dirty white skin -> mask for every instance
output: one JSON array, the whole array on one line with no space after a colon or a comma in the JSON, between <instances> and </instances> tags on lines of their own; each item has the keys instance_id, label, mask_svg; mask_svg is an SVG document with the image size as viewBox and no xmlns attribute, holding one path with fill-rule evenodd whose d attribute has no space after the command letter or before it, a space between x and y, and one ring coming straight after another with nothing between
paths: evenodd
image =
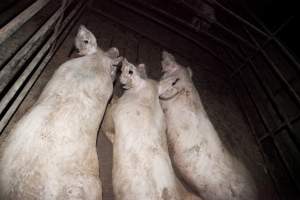
<instances>
[{"instance_id":1,"label":"dirty white skin","mask_svg":"<svg viewBox=\"0 0 300 200\"><path fill-rule=\"evenodd\" d=\"M116 200L181 200L189 199L200 200L200 198L191 194L184 189L175 176L168 153L165 130L166 131L165 119L159 102L158 93L158 83L152 80L141 78L139 70L133 65L124 60L120 80L126 90L122 97L120 97L114 105L111 113L112 121L112 127L111 132L114 133L113 140L113 187Z\"/></svg>"},{"instance_id":2,"label":"dirty white skin","mask_svg":"<svg viewBox=\"0 0 300 200\"><path fill-rule=\"evenodd\" d=\"M0 154L0 199L13 200L102 200L101 186L96 148L96 142L97 130L113 88L111 75L113 66L120 58L112 59L118 55L117 49L113 48L107 53L97 48L96 40L92 33L85 28L81 26L76 37L77 48L82 52L83 57L70 60L60 66L46 86L36 103L21 119L10 133L3 145Z\"/></svg>"},{"instance_id":3,"label":"dirty white skin","mask_svg":"<svg viewBox=\"0 0 300 200\"><path fill-rule=\"evenodd\" d=\"M162 68L164 73L160 83L160 94L161 102L167 123L167 136L171 157L176 167L186 182L195 188L202 197L208 200L257 200L255 186L253 181L245 167L226 150L219 137L218 134L210 121L203 106L199 95L191 79L192 75L191 69L179 65L171 54L163 51Z\"/></svg>"}]
</instances>

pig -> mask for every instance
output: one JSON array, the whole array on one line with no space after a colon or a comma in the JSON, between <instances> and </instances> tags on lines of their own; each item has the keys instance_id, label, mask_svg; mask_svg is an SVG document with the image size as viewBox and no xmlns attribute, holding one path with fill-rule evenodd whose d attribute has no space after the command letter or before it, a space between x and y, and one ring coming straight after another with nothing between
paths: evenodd
<instances>
[{"instance_id":1,"label":"pig","mask_svg":"<svg viewBox=\"0 0 300 200\"><path fill-rule=\"evenodd\" d=\"M96 150L96 143L97 131L103 116L108 101L112 94L113 84L114 65L120 61L121 57L117 57L119 53L116 48L112 48L107 52L102 51L97 45L96 37L84 26L80 26L78 33L75 39L75 43L81 57L69 60L61 65L56 71L42 92L37 101L16 124L7 137L2 145L0 155L0 199L11 200L92 200L102 200L102 189L99 174L98 160Z\"/></svg>"},{"instance_id":2,"label":"pig","mask_svg":"<svg viewBox=\"0 0 300 200\"><path fill-rule=\"evenodd\" d=\"M158 92L159 90L157 82L149 79L142 78L142 74L135 66L124 59L122 65L120 80L125 90L124 94L112 104L110 118L110 126L108 129L112 135L113 149L113 187L115 198L118 200L194 200L200 200L200 198L186 191L177 179L173 170L169 156L166 140L166 127L163 113L159 101Z\"/></svg>"},{"instance_id":3,"label":"pig","mask_svg":"<svg viewBox=\"0 0 300 200\"><path fill-rule=\"evenodd\" d=\"M167 126L167 137L172 161L179 173L188 184L197 190L202 197L208 200L253 200L257 199L256 188L253 180L243 164L234 157L229 152L222 143L203 106L199 95L192 81L192 69L184 67L177 63L173 55L165 51L162 54L162 69L163 75L160 81L160 101L166 118Z\"/></svg>"}]
</instances>

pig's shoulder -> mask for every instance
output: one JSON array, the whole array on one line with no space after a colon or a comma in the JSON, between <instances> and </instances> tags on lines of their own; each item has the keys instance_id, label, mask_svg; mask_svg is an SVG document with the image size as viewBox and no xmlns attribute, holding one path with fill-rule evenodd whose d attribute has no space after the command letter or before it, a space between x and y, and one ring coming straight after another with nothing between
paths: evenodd
<instances>
[{"instance_id":1,"label":"pig's shoulder","mask_svg":"<svg viewBox=\"0 0 300 200\"><path fill-rule=\"evenodd\" d=\"M158 93L158 81L151 79L146 79L146 84L147 82L146 87L148 87L150 90L150 88L155 91L157 90Z\"/></svg>"}]
</instances>

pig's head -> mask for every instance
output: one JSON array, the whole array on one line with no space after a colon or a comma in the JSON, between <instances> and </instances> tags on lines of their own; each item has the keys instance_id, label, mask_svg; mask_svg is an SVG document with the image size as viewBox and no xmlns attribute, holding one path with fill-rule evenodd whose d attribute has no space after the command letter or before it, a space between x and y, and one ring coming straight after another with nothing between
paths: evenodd
<instances>
[{"instance_id":1,"label":"pig's head","mask_svg":"<svg viewBox=\"0 0 300 200\"><path fill-rule=\"evenodd\" d=\"M192 72L190 68L188 67L184 67L180 65L176 62L175 57L171 54L165 51L163 51L161 65L162 63L162 69L163 75L159 83L159 95L161 99L166 99L164 100L170 99L174 97L178 94L185 89L187 89L192 82Z\"/></svg>"},{"instance_id":2,"label":"pig's head","mask_svg":"<svg viewBox=\"0 0 300 200\"><path fill-rule=\"evenodd\" d=\"M119 64L123 59L123 57L119 57L119 50L115 47L110 48L107 52L106 50L105 54L108 58L111 63L110 66L111 64L111 72L110 72L112 80L114 81L116 77Z\"/></svg>"},{"instance_id":3,"label":"pig's head","mask_svg":"<svg viewBox=\"0 0 300 200\"><path fill-rule=\"evenodd\" d=\"M122 72L120 77L120 81L123 85L124 90L125 89L129 89L137 86L140 84L141 80L147 77L146 73L145 66L144 64L139 64L137 67L127 61L126 57L122 62L122 66L121 70Z\"/></svg>"},{"instance_id":4,"label":"pig's head","mask_svg":"<svg viewBox=\"0 0 300 200\"><path fill-rule=\"evenodd\" d=\"M80 55L88 55L92 54L96 52L98 47L97 46L97 42L95 37L92 32L87 29L84 25L80 25L78 32L75 39L75 47L77 48L79 56Z\"/></svg>"}]
</instances>

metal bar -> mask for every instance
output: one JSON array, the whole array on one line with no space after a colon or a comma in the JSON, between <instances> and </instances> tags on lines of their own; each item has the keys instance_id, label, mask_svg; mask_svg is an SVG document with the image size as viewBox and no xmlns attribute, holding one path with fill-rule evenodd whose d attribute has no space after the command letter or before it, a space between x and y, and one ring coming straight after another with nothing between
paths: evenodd
<instances>
[{"instance_id":1,"label":"metal bar","mask_svg":"<svg viewBox=\"0 0 300 200\"><path fill-rule=\"evenodd\" d=\"M123 23L118 19L102 11L97 9L91 8L90 10L95 13L105 17L106 18L128 29L129 29L135 33L140 35L146 38L155 44L160 46L167 50L170 50L168 46L165 45L161 43L161 41L153 39L153 38L146 34L138 31L133 26L126 24ZM195 57L193 57L182 54L182 52L178 51L175 49L171 49L171 51L172 51L177 54L186 59L190 60L194 60L196 62L200 62L197 60L195 60ZM227 80L227 77L226 77L219 73L220 74L214 74L221 78L225 80ZM231 68L231 65L228 65L226 69Z\"/></svg>"},{"instance_id":2,"label":"metal bar","mask_svg":"<svg viewBox=\"0 0 300 200\"><path fill-rule=\"evenodd\" d=\"M290 52L279 40L276 36L277 36L280 31L288 25L291 21L295 19L295 17L293 16L289 17L285 22L280 25L278 29L273 32L272 32L265 26L263 22L259 19L250 11L248 11L251 16L264 28L267 33L271 35L271 38L275 43L288 58L296 68L298 71L299 73L300 71L300 64L294 56Z\"/></svg>"},{"instance_id":3,"label":"metal bar","mask_svg":"<svg viewBox=\"0 0 300 200\"><path fill-rule=\"evenodd\" d=\"M175 21L189 28L194 30L194 26L185 22L185 21L175 16L174 16L163 10L153 6L147 3L138 1L145 6L149 7L148 8L157 12L164 15L170 19ZM226 47L230 49L240 60L244 59L240 53L230 44L224 40L213 35L207 32L201 30L197 32L200 33L213 40L221 45ZM121 4L129 4L121 2ZM252 48L256 48L252 45L251 46ZM117 2L119 2L118 0ZM142 12L141 10L140 12Z\"/></svg>"},{"instance_id":4,"label":"metal bar","mask_svg":"<svg viewBox=\"0 0 300 200\"><path fill-rule=\"evenodd\" d=\"M241 81L244 86L246 89L246 91L248 95L249 96L251 101L255 108L255 110L257 113L259 117L263 123L263 125L268 133L271 129L269 126L269 125L266 118L262 112L259 108L259 107L254 98L251 92L251 91L243 79L241 77Z\"/></svg>"},{"instance_id":5,"label":"metal bar","mask_svg":"<svg viewBox=\"0 0 300 200\"><path fill-rule=\"evenodd\" d=\"M38 0L29 7L22 12L13 19L10 22L0 29L0 45L17 30L27 21L45 6L50 0Z\"/></svg>"},{"instance_id":6,"label":"metal bar","mask_svg":"<svg viewBox=\"0 0 300 200\"><path fill-rule=\"evenodd\" d=\"M300 71L300 64L297 60L289 51L277 38L274 38L275 43L276 43L283 52L290 60L291 61L298 71L299 73Z\"/></svg>"},{"instance_id":7,"label":"metal bar","mask_svg":"<svg viewBox=\"0 0 300 200\"><path fill-rule=\"evenodd\" d=\"M208 22L213 24L222 29L226 32L234 37L241 42L242 42L252 49L255 48L249 41L233 31L228 28L222 24L217 21L212 21L207 18L206 17L206 16L198 12L197 11L194 6L192 6L184 1L181 1L182 4L195 12L196 16L202 19L203 19Z\"/></svg>"},{"instance_id":8,"label":"metal bar","mask_svg":"<svg viewBox=\"0 0 300 200\"><path fill-rule=\"evenodd\" d=\"M276 148L276 150L280 153L278 154L282 156L279 158L283 161L282 162L286 168L287 168L289 173L288 173L292 180L296 183L296 181L293 175L293 171L290 167L290 165L285 162L282 157L283 157L282 153L281 153L280 149L277 144L278 143L273 142L273 143ZM286 116L283 115L284 119L284 123L285 123L289 130L289 131L293 132L293 130L290 123L286 117ZM260 77L259 79L259 75L255 73L258 77L257 78L263 83L261 83L266 93L268 93L268 97L270 95L269 92L268 88L265 88L264 82L263 82ZM269 135L265 138L270 137L274 138L274 136L275 136L272 131L268 130L266 133L267 135L269 132ZM247 89L247 85L244 82L242 78L241 79L241 80L244 85ZM276 105L277 105L274 99L269 97L269 99L270 99L272 103L273 100ZM251 99L251 96L248 90L247 91L248 95ZM253 69L253 71L255 67L254 64L251 69ZM261 117L259 113L262 111L260 111L258 113L260 118ZM257 137L258 142L260 142L259 137L258 139ZM254 105L256 105L255 101L254 100ZM280 111L279 107L278 110ZM250 61L251 63L253 62L251 61ZM262 143L258 143L260 144Z\"/></svg>"},{"instance_id":9,"label":"metal bar","mask_svg":"<svg viewBox=\"0 0 300 200\"><path fill-rule=\"evenodd\" d=\"M175 28L164 22L145 13L137 9L132 6L123 3L118 1L112 0L112 2L114 2L121 6L122 6L143 16L146 17L167 28L173 32L174 32L186 39L191 41L199 47L206 51L219 61L225 65L227 67L230 65L227 63L215 53L212 51L207 47L203 45L196 40L192 38L186 34L176 28Z\"/></svg>"},{"instance_id":10,"label":"metal bar","mask_svg":"<svg viewBox=\"0 0 300 200\"><path fill-rule=\"evenodd\" d=\"M269 132L268 132L259 138L258 137L259 142L261 142L271 135L275 136L282 130L288 126L288 124L284 122L282 123L276 128ZM290 120L290 124L292 124L298 121L299 119L300 121L300 114L298 115L292 119Z\"/></svg>"},{"instance_id":11,"label":"metal bar","mask_svg":"<svg viewBox=\"0 0 300 200\"><path fill-rule=\"evenodd\" d=\"M269 132L271 129L268 123L266 118L259 108L259 107L255 100L253 95L252 94L250 89L245 82L244 79L240 78L241 79L240 81L244 86L246 89L246 91L248 95L249 96L251 101L255 108L255 110L257 113L260 119L263 123L263 125L267 132ZM234 60L231 53L228 54L232 57L233 61ZM241 52L244 53L242 47L241 48ZM241 74L240 75L241 77Z\"/></svg>"},{"instance_id":12,"label":"metal bar","mask_svg":"<svg viewBox=\"0 0 300 200\"><path fill-rule=\"evenodd\" d=\"M262 49L260 45L249 31L246 28L246 31L249 35L250 37L259 48L263 56L267 61L271 68L277 76L281 81L285 87L286 87L293 98L294 98L298 105L300 105L300 98L296 92L293 88L281 73L280 71L275 64L270 58L264 49Z\"/></svg>"},{"instance_id":13,"label":"metal bar","mask_svg":"<svg viewBox=\"0 0 300 200\"><path fill-rule=\"evenodd\" d=\"M290 21L294 19L294 16L289 17L286 21L285 21L273 32L270 31L261 20L257 17L256 16L252 11L248 10L247 10L250 16L263 28L266 33L272 37L276 36L287 24L291 22Z\"/></svg>"},{"instance_id":14,"label":"metal bar","mask_svg":"<svg viewBox=\"0 0 300 200\"><path fill-rule=\"evenodd\" d=\"M300 147L299 143L295 137L293 136L296 132L292 126L291 123L288 118L281 109L277 102L276 103L275 97L272 92L267 85L263 80L263 79L260 75L260 74L256 68L256 67L252 61L251 59L250 64L251 68L256 76L260 84L264 90L267 95L268 98L271 102L271 104L274 109L283 123L285 124L288 129L289 132L294 134L290 134L290 136L294 143L297 144L297 147ZM270 131L264 134L269 134L269 138L270 137L274 137L275 136L274 131ZM263 136L267 138L268 136Z\"/></svg>"},{"instance_id":15,"label":"metal bar","mask_svg":"<svg viewBox=\"0 0 300 200\"><path fill-rule=\"evenodd\" d=\"M28 66L14 83L13 85L4 96L1 101L0 104L0 115L1 117L2 113L11 100L15 95L19 89L23 84L39 62L42 58L44 54L48 51L50 47L55 41L57 37L58 33L58 28L60 23L62 23L58 19L56 29L52 35L44 45L42 48L30 63ZM63 4L61 8L59 9L64 10L65 10L67 6L69 6L70 5ZM78 9L77 7L81 5L82 3L76 7L76 9Z\"/></svg>"},{"instance_id":16,"label":"metal bar","mask_svg":"<svg viewBox=\"0 0 300 200\"><path fill-rule=\"evenodd\" d=\"M13 57L3 68L0 72L0 80L2 80L0 83L0 92L2 92L8 82L10 77L14 76L14 75L30 57L38 47L39 45L39 40L52 26L60 16L61 14L64 10L62 9L58 9L47 21L30 39Z\"/></svg>"},{"instance_id":17,"label":"metal bar","mask_svg":"<svg viewBox=\"0 0 300 200\"><path fill-rule=\"evenodd\" d=\"M34 67L40 60L43 57L44 53L48 51L47 55L43 58L43 60L28 82L27 82L25 86L19 94L18 96L9 108L3 118L1 119L0 124L0 133L3 133L2 132L20 104L26 96L33 85L36 81L39 76L56 51L58 49L59 45L56 46L50 43L54 41L55 41L59 35L59 34L55 35L54 33L52 36L37 55L36 56L31 63L30 63L28 68L32 68L33 69ZM73 26L74 24L81 15L86 5L83 0L66 18L63 23L61 27L66 27L65 30L60 30L60 34L62 32L64 33L68 33ZM16 84L20 84L21 80L18 79L18 83ZM62 43L64 39L58 42L61 44ZM77 12L78 14L74 19L74 16ZM60 36L60 38L66 37L66 34L64 36ZM71 19L71 22L68 26L68 23ZM51 46L51 50L49 50L50 45ZM27 72L28 73L29 69Z\"/></svg>"},{"instance_id":18,"label":"metal bar","mask_svg":"<svg viewBox=\"0 0 300 200\"><path fill-rule=\"evenodd\" d=\"M232 85L232 86L234 89L234 93L238 100L238 103L242 112L242 113L245 118L246 122L249 126L251 132L255 139L255 141L258 147L260 153L261 153L263 160L265 166L267 162L266 161L267 156L263 150L261 143L259 143L255 134L255 129L252 123L251 122L251 118L247 112L246 109L246 107L243 102L241 97L240 97L239 93L236 88L236 87ZM267 170L267 174L269 175L274 186L277 187L276 180L276 175L275 177L273 173L270 173L270 170L267 164L267 168L265 168L263 169ZM280 191L277 189L275 190L278 197L280 196L280 195L278 191Z\"/></svg>"},{"instance_id":19,"label":"metal bar","mask_svg":"<svg viewBox=\"0 0 300 200\"><path fill-rule=\"evenodd\" d=\"M260 51L259 45L258 47L256 44L256 51L252 56L248 56L248 57L245 62L241 65L234 71L232 73L230 76L231 77L233 77L240 72L240 70L244 68L250 60L253 60L257 55ZM263 49L272 41L279 42L276 38L275 36L269 36L266 41L261 45L261 49ZM290 17L286 22L281 25L274 33L275 34L276 34L282 30L289 22L291 19ZM288 53L286 55L290 58L291 58L293 63L298 66L299 72L300 70L300 66L298 62L297 62L295 58ZM262 23L262 27L268 31L270 31L265 27ZM282 50L285 51L289 51L285 49L284 48L284 46L280 47L283 48ZM281 42L280 45L282 45Z\"/></svg>"},{"instance_id":20,"label":"metal bar","mask_svg":"<svg viewBox=\"0 0 300 200\"><path fill-rule=\"evenodd\" d=\"M268 37L268 34L267 34L263 31L240 16L229 9L225 7L217 1L215 0L202 0L204 1L211 6L214 7L216 6L222 10L226 13L230 15L247 26L264 36ZM183 0L180 1L183 3L188 4Z\"/></svg>"},{"instance_id":21,"label":"metal bar","mask_svg":"<svg viewBox=\"0 0 300 200\"><path fill-rule=\"evenodd\" d=\"M295 145L299 148L300 146L296 138L292 135L296 134L296 133L290 122L288 118L281 109L277 102L276 102L275 98L273 94L269 88L263 80L263 79L260 74L257 70L255 65L254 65L252 61L250 61L250 65L260 84L264 90L267 95L267 96L270 101L272 106L276 112L283 123L285 123L288 129L289 133L292 133L290 136L294 143L298 145ZM268 131L270 132L265 134L269 134L270 137L275 137L274 132L270 131Z\"/></svg>"}]
</instances>

